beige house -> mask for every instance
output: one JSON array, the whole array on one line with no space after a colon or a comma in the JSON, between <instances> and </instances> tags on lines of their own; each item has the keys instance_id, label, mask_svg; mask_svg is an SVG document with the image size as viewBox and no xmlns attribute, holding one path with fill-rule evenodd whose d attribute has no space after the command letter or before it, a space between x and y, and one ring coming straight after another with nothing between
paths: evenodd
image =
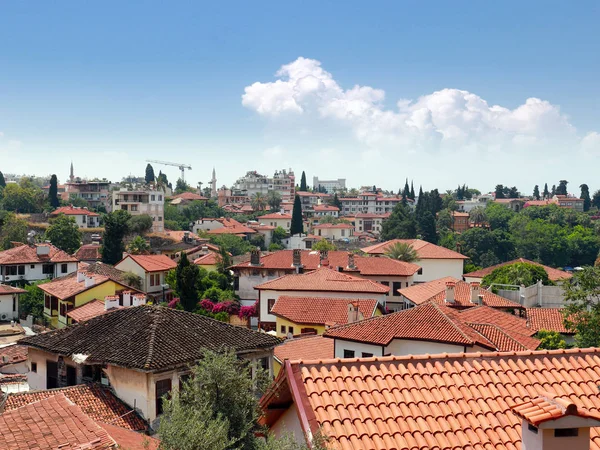
<instances>
[{"instance_id":1,"label":"beige house","mask_svg":"<svg viewBox=\"0 0 600 450\"><path fill-rule=\"evenodd\" d=\"M151 298L161 301L169 301L173 298L170 288L166 287L166 276L169 271L177 266L176 262L165 255L135 255L127 254L122 260L115 265L115 268L125 272L132 272L140 277L142 281L141 287L142 291L146 292Z\"/></svg>"},{"instance_id":2,"label":"beige house","mask_svg":"<svg viewBox=\"0 0 600 450\"><path fill-rule=\"evenodd\" d=\"M129 212L132 216L145 215L152 217L153 223L152 230L155 232L164 232L164 201L165 193L161 190L157 190L150 187L141 187L137 189L122 188L118 191L112 192L112 205L113 211L122 210Z\"/></svg>"},{"instance_id":3,"label":"beige house","mask_svg":"<svg viewBox=\"0 0 600 450\"><path fill-rule=\"evenodd\" d=\"M355 240L354 233L354 226L348 223L343 222L336 224L331 224L329 223L317 225L313 227L313 234L324 238L332 241L351 240Z\"/></svg>"},{"instance_id":4,"label":"beige house","mask_svg":"<svg viewBox=\"0 0 600 450\"><path fill-rule=\"evenodd\" d=\"M276 213L272 213L265 215L257 217L257 221L265 225L269 225L275 227L275 228L280 227L289 232L291 224L292 216L291 214L278 212Z\"/></svg>"},{"instance_id":5,"label":"beige house","mask_svg":"<svg viewBox=\"0 0 600 450\"><path fill-rule=\"evenodd\" d=\"M100 223L100 216L96 213L89 210L86 208L73 207L72 205L58 208L50 214L50 217L57 217L62 214L74 218L76 223L79 228L90 228L99 227Z\"/></svg>"}]
</instances>

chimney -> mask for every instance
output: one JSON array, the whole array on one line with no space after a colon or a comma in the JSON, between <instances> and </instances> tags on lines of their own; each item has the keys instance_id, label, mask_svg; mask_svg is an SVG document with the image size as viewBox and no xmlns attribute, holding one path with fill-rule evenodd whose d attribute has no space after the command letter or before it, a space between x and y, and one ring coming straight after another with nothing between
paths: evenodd
<instances>
[{"instance_id":1,"label":"chimney","mask_svg":"<svg viewBox=\"0 0 600 450\"><path fill-rule=\"evenodd\" d=\"M144 294L139 293L133 295L133 302L132 306L136 306L145 305L146 303L146 295Z\"/></svg>"},{"instance_id":2,"label":"chimney","mask_svg":"<svg viewBox=\"0 0 600 450\"><path fill-rule=\"evenodd\" d=\"M36 253L38 257L46 257L49 255L50 247L49 245L40 245L36 246Z\"/></svg>"},{"instance_id":3,"label":"chimney","mask_svg":"<svg viewBox=\"0 0 600 450\"><path fill-rule=\"evenodd\" d=\"M200 254L205 255L209 253L209 250L207 245L202 245L201 250Z\"/></svg>"},{"instance_id":4,"label":"chimney","mask_svg":"<svg viewBox=\"0 0 600 450\"><path fill-rule=\"evenodd\" d=\"M110 295L105 297L104 302L105 311L107 311L111 309L116 308L119 306L119 296L117 295Z\"/></svg>"},{"instance_id":5,"label":"chimney","mask_svg":"<svg viewBox=\"0 0 600 450\"><path fill-rule=\"evenodd\" d=\"M355 269L356 269L355 261L355 257L353 253L352 252L348 252L348 269L354 270Z\"/></svg>"},{"instance_id":6,"label":"chimney","mask_svg":"<svg viewBox=\"0 0 600 450\"><path fill-rule=\"evenodd\" d=\"M84 277L85 288L88 288L94 285L95 283L94 277L92 274L86 273L85 272Z\"/></svg>"},{"instance_id":7,"label":"chimney","mask_svg":"<svg viewBox=\"0 0 600 450\"><path fill-rule=\"evenodd\" d=\"M84 282L85 278L85 271L80 270L78 271L77 272L77 282L79 283Z\"/></svg>"},{"instance_id":8,"label":"chimney","mask_svg":"<svg viewBox=\"0 0 600 450\"><path fill-rule=\"evenodd\" d=\"M132 291L128 290L124 291L123 290L122 296L123 294L123 306L128 307L132 305L131 299L132 295Z\"/></svg>"},{"instance_id":9,"label":"chimney","mask_svg":"<svg viewBox=\"0 0 600 450\"><path fill-rule=\"evenodd\" d=\"M328 251L326 250L321 250L320 253L320 267L326 267L329 265L328 256Z\"/></svg>"},{"instance_id":10,"label":"chimney","mask_svg":"<svg viewBox=\"0 0 600 450\"><path fill-rule=\"evenodd\" d=\"M479 300L480 284L476 282L471 282L470 285L470 299L471 303L478 304Z\"/></svg>"},{"instance_id":11,"label":"chimney","mask_svg":"<svg viewBox=\"0 0 600 450\"><path fill-rule=\"evenodd\" d=\"M363 319L361 312L359 310L359 305L358 301L353 301L348 303L348 323L353 323L359 321Z\"/></svg>"},{"instance_id":12,"label":"chimney","mask_svg":"<svg viewBox=\"0 0 600 450\"><path fill-rule=\"evenodd\" d=\"M253 266L260 266L261 264L260 260L261 258L261 252L259 248L257 248L251 251L250 260L250 265Z\"/></svg>"},{"instance_id":13,"label":"chimney","mask_svg":"<svg viewBox=\"0 0 600 450\"><path fill-rule=\"evenodd\" d=\"M445 302L448 303L455 303L455 287L456 283L453 281L447 281L446 284L445 294L446 294L445 298Z\"/></svg>"},{"instance_id":14,"label":"chimney","mask_svg":"<svg viewBox=\"0 0 600 450\"><path fill-rule=\"evenodd\" d=\"M297 268L297 269L301 267L302 267L301 257L302 253L300 249L294 249L293 252L293 266Z\"/></svg>"}]
</instances>

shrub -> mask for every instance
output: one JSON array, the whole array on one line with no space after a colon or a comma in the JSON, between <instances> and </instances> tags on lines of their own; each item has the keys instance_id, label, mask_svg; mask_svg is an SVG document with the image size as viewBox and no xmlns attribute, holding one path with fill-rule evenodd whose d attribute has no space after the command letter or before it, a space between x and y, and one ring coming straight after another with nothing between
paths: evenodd
<instances>
[{"instance_id":1,"label":"shrub","mask_svg":"<svg viewBox=\"0 0 600 450\"><path fill-rule=\"evenodd\" d=\"M221 312L214 314L213 318L222 322L229 322L229 314L228 314L225 312Z\"/></svg>"},{"instance_id":2,"label":"shrub","mask_svg":"<svg viewBox=\"0 0 600 450\"><path fill-rule=\"evenodd\" d=\"M245 318L256 317L258 316L258 300L254 305L250 306L242 306L239 311L238 316L243 319Z\"/></svg>"},{"instance_id":3,"label":"shrub","mask_svg":"<svg viewBox=\"0 0 600 450\"><path fill-rule=\"evenodd\" d=\"M207 312L212 313L214 309L215 305L212 301L208 299L205 299L199 302L199 307Z\"/></svg>"},{"instance_id":4,"label":"shrub","mask_svg":"<svg viewBox=\"0 0 600 450\"><path fill-rule=\"evenodd\" d=\"M175 298L169 302L168 305L169 308L176 308L179 304L179 298Z\"/></svg>"}]
</instances>

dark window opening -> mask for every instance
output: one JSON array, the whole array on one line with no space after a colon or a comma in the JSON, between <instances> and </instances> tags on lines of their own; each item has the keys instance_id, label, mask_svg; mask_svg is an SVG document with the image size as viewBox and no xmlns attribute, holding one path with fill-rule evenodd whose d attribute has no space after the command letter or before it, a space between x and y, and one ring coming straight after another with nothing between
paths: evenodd
<instances>
[{"instance_id":1,"label":"dark window opening","mask_svg":"<svg viewBox=\"0 0 600 450\"><path fill-rule=\"evenodd\" d=\"M75 367L67 365L67 386L73 386L77 384L77 372Z\"/></svg>"},{"instance_id":2,"label":"dark window opening","mask_svg":"<svg viewBox=\"0 0 600 450\"><path fill-rule=\"evenodd\" d=\"M285 334L285 326L283 325L281 325L280 330L281 333L284 334Z\"/></svg>"},{"instance_id":3,"label":"dark window opening","mask_svg":"<svg viewBox=\"0 0 600 450\"><path fill-rule=\"evenodd\" d=\"M54 273L54 266L51 264L46 264L42 266L42 273L46 275L53 275Z\"/></svg>"},{"instance_id":4,"label":"dark window opening","mask_svg":"<svg viewBox=\"0 0 600 450\"><path fill-rule=\"evenodd\" d=\"M37 373L37 364L36 362L32 362L31 365L31 372Z\"/></svg>"},{"instance_id":5,"label":"dark window opening","mask_svg":"<svg viewBox=\"0 0 600 450\"><path fill-rule=\"evenodd\" d=\"M351 350L344 350L343 355L344 358L354 358L355 356L355 351Z\"/></svg>"},{"instance_id":6,"label":"dark window opening","mask_svg":"<svg viewBox=\"0 0 600 450\"><path fill-rule=\"evenodd\" d=\"M392 293L393 296L398 296L402 295L397 291L402 288L402 283L400 282L393 282Z\"/></svg>"},{"instance_id":7,"label":"dark window opening","mask_svg":"<svg viewBox=\"0 0 600 450\"><path fill-rule=\"evenodd\" d=\"M53 389L58 387L58 366L57 362L46 360L46 389Z\"/></svg>"},{"instance_id":8,"label":"dark window opening","mask_svg":"<svg viewBox=\"0 0 600 450\"><path fill-rule=\"evenodd\" d=\"M239 277L235 276L233 281L234 289L235 291L239 290Z\"/></svg>"},{"instance_id":9,"label":"dark window opening","mask_svg":"<svg viewBox=\"0 0 600 450\"><path fill-rule=\"evenodd\" d=\"M268 312L271 313L271 312L276 300L274 299L268 299Z\"/></svg>"},{"instance_id":10,"label":"dark window opening","mask_svg":"<svg viewBox=\"0 0 600 450\"><path fill-rule=\"evenodd\" d=\"M156 409L156 415L162 414L163 410L163 397L168 397L171 390L171 379L167 379L163 380L156 381L155 387Z\"/></svg>"},{"instance_id":11,"label":"dark window opening","mask_svg":"<svg viewBox=\"0 0 600 450\"><path fill-rule=\"evenodd\" d=\"M303 334L317 334L317 330L314 328L301 328L300 333Z\"/></svg>"},{"instance_id":12,"label":"dark window opening","mask_svg":"<svg viewBox=\"0 0 600 450\"><path fill-rule=\"evenodd\" d=\"M68 264L61 264L61 273L67 273L68 269Z\"/></svg>"},{"instance_id":13,"label":"dark window opening","mask_svg":"<svg viewBox=\"0 0 600 450\"><path fill-rule=\"evenodd\" d=\"M22 266L18 266L18 275L24 275L25 273L25 266L21 265Z\"/></svg>"},{"instance_id":14,"label":"dark window opening","mask_svg":"<svg viewBox=\"0 0 600 450\"><path fill-rule=\"evenodd\" d=\"M362 352L361 356L364 358L366 358L373 357L373 353Z\"/></svg>"},{"instance_id":15,"label":"dark window opening","mask_svg":"<svg viewBox=\"0 0 600 450\"><path fill-rule=\"evenodd\" d=\"M288 329L288 333L292 335L294 335L294 327L289 326Z\"/></svg>"},{"instance_id":16,"label":"dark window opening","mask_svg":"<svg viewBox=\"0 0 600 450\"><path fill-rule=\"evenodd\" d=\"M554 432L554 436L557 437L577 437L579 429L577 428L566 428L562 429L555 429Z\"/></svg>"}]
</instances>

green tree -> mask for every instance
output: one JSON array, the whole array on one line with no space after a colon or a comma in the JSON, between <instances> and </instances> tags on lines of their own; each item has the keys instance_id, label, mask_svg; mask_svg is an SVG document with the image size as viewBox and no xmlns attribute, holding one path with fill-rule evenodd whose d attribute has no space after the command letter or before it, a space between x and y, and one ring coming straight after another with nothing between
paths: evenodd
<instances>
[{"instance_id":1,"label":"green tree","mask_svg":"<svg viewBox=\"0 0 600 450\"><path fill-rule=\"evenodd\" d=\"M564 309L565 325L567 329L575 333L575 342L577 347L600 347L600 267L586 267L581 271L576 272L572 278L563 285L565 296L566 307Z\"/></svg>"},{"instance_id":2,"label":"green tree","mask_svg":"<svg viewBox=\"0 0 600 450\"><path fill-rule=\"evenodd\" d=\"M45 233L45 239L50 241L55 246L69 254L73 254L81 245L82 234L76 223L75 218L61 214L53 220Z\"/></svg>"},{"instance_id":3,"label":"green tree","mask_svg":"<svg viewBox=\"0 0 600 450\"><path fill-rule=\"evenodd\" d=\"M518 262L513 264L503 266L495 269L489 274L482 279L482 286L490 286L493 284L523 285L527 287L535 284L541 280L544 285L550 285L554 284L549 279L546 271L542 266L528 263Z\"/></svg>"},{"instance_id":4,"label":"green tree","mask_svg":"<svg viewBox=\"0 0 600 450\"><path fill-rule=\"evenodd\" d=\"M487 267L501 262L511 260L514 256L514 248L509 234L502 230L496 230L492 231L484 228L470 228L457 236L457 240L460 247L460 251L463 255L468 256L472 263L478 266Z\"/></svg>"},{"instance_id":5,"label":"green tree","mask_svg":"<svg viewBox=\"0 0 600 450\"><path fill-rule=\"evenodd\" d=\"M487 220L486 211L485 213L485 208L481 206L478 206L474 208L469 212L469 217L470 221L474 223L475 225L480 226L486 222Z\"/></svg>"},{"instance_id":6,"label":"green tree","mask_svg":"<svg viewBox=\"0 0 600 450\"><path fill-rule=\"evenodd\" d=\"M596 190L598 191L595 191L591 202L593 206L599 209L600 209L600 190Z\"/></svg>"},{"instance_id":7,"label":"green tree","mask_svg":"<svg viewBox=\"0 0 600 450\"><path fill-rule=\"evenodd\" d=\"M590 209L591 205L591 200L589 190L589 188L587 184L581 184L580 187L581 191L580 198L584 200L583 204L583 208L584 212L586 212Z\"/></svg>"},{"instance_id":8,"label":"green tree","mask_svg":"<svg viewBox=\"0 0 600 450\"><path fill-rule=\"evenodd\" d=\"M337 247L331 242L326 239L322 239L313 244L312 249L314 251L333 251L337 250Z\"/></svg>"},{"instance_id":9,"label":"green tree","mask_svg":"<svg viewBox=\"0 0 600 450\"><path fill-rule=\"evenodd\" d=\"M418 260L418 254L411 244L402 242L397 242L388 247L385 253L385 255L392 259L411 263Z\"/></svg>"},{"instance_id":10,"label":"green tree","mask_svg":"<svg viewBox=\"0 0 600 450\"><path fill-rule=\"evenodd\" d=\"M505 198L504 190L504 186L501 184L495 186L495 199L501 199Z\"/></svg>"},{"instance_id":11,"label":"green tree","mask_svg":"<svg viewBox=\"0 0 600 450\"><path fill-rule=\"evenodd\" d=\"M279 192L277 191L269 191L268 195L267 196L267 202L269 205L271 209L271 211L275 212L279 210L282 202L282 198Z\"/></svg>"},{"instance_id":12,"label":"green tree","mask_svg":"<svg viewBox=\"0 0 600 450\"><path fill-rule=\"evenodd\" d=\"M176 268L176 289L179 295L181 304L185 311L195 311L198 301L198 292L196 286L199 276L199 267L190 263L185 252L182 252L180 259Z\"/></svg>"},{"instance_id":13,"label":"green tree","mask_svg":"<svg viewBox=\"0 0 600 450\"><path fill-rule=\"evenodd\" d=\"M15 183L11 183L4 187L2 191L3 198L2 203L3 208L9 211L21 213L36 213L41 211L44 202L43 193L41 189L37 187L27 180L23 179L19 184Z\"/></svg>"},{"instance_id":14,"label":"green tree","mask_svg":"<svg viewBox=\"0 0 600 450\"><path fill-rule=\"evenodd\" d=\"M539 186L537 185L534 186L533 194L533 198L536 200L540 200L540 197Z\"/></svg>"},{"instance_id":15,"label":"green tree","mask_svg":"<svg viewBox=\"0 0 600 450\"><path fill-rule=\"evenodd\" d=\"M435 244L437 243L436 221L434 217L430 211L426 211L417 218L417 230L422 239L428 242Z\"/></svg>"},{"instance_id":16,"label":"green tree","mask_svg":"<svg viewBox=\"0 0 600 450\"><path fill-rule=\"evenodd\" d=\"M128 232L134 234L142 234L147 232L151 230L153 225L153 221L151 216L144 214L140 214L142 215L131 216L128 223Z\"/></svg>"},{"instance_id":17,"label":"green tree","mask_svg":"<svg viewBox=\"0 0 600 450\"><path fill-rule=\"evenodd\" d=\"M281 244L282 240L287 237L287 233L283 227L279 226L273 231L272 242L272 243L277 244Z\"/></svg>"},{"instance_id":18,"label":"green tree","mask_svg":"<svg viewBox=\"0 0 600 450\"><path fill-rule=\"evenodd\" d=\"M443 209L438 213L436 225L439 232L442 233L453 229L453 219L452 215L451 210L447 209Z\"/></svg>"},{"instance_id":19,"label":"green tree","mask_svg":"<svg viewBox=\"0 0 600 450\"><path fill-rule=\"evenodd\" d=\"M138 235L133 238L127 247L127 251L131 254L135 255L146 254L151 250L149 245L143 237Z\"/></svg>"},{"instance_id":20,"label":"green tree","mask_svg":"<svg viewBox=\"0 0 600 450\"><path fill-rule=\"evenodd\" d=\"M333 199L331 203L333 207L334 206L337 207L341 212L343 206L341 201L340 201L338 196L337 193L334 193Z\"/></svg>"},{"instance_id":21,"label":"green tree","mask_svg":"<svg viewBox=\"0 0 600 450\"><path fill-rule=\"evenodd\" d=\"M304 228L301 203L300 197L296 194L293 206L290 233L292 235L300 234L304 233Z\"/></svg>"},{"instance_id":22,"label":"green tree","mask_svg":"<svg viewBox=\"0 0 600 450\"><path fill-rule=\"evenodd\" d=\"M235 235L229 234L223 234L219 235L212 235L210 239L213 244L217 245L221 248L223 248L234 256L242 255L251 251L254 247L247 241Z\"/></svg>"},{"instance_id":23,"label":"green tree","mask_svg":"<svg viewBox=\"0 0 600 450\"><path fill-rule=\"evenodd\" d=\"M565 349L567 345L564 339L561 334L555 331L544 330L540 330L536 333L535 337L540 340L540 344L538 348L541 349L550 350Z\"/></svg>"},{"instance_id":24,"label":"green tree","mask_svg":"<svg viewBox=\"0 0 600 450\"><path fill-rule=\"evenodd\" d=\"M556 195L557 191L556 185L553 185L550 193L550 198L555 196L553 195Z\"/></svg>"},{"instance_id":25,"label":"green tree","mask_svg":"<svg viewBox=\"0 0 600 450\"><path fill-rule=\"evenodd\" d=\"M257 192L252 198L251 201L251 205L254 211L261 211L265 210L267 203L268 205L267 200L265 196L261 193Z\"/></svg>"},{"instance_id":26,"label":"green tree","mask_svg":"<svg viewBox=\"0 0 600 450\"><path fill-rule=\"evenodd\" d=\"M125 250L125 246L123 240L129 231L129 221L131 217L127 211L123 210L118 210L104 216L103 219L105 230L103 238L102 255L102 262L113 265L120 261Z\"/></svg>"},{"instance_id":27,"label":"green tree","mask_svg":"<svg viewBox=\"0 0 600 450\"><path fill-rule=\"evenodd\" d=\"M559 186L556 188L555 193L557 195L567 195L568 191L567 190L568 181L566 180L560 180L559 182Z\"/></svg>"},{"instance_id":28,"label":"green tree","mask_svg":"<svg viewBox=\"0 0 600 450\"><path fill-rule=\"evenodd\" d=\"M3 174L0 170L0 187L4 188L5 186L6 188L6 182Z\"/></svg>"},{"instance_id":29,"label":"green tree","mask_svg":"<svg viewBox=\"0 0 600 450\"><path fill-rule=\"evenodd\" d=\"M145 181L147 184L154 183L155 179L154 169L150 163L148 163L145 170Z\"/></svg>"},{"instance_id":30,"label":"green tree","mask_svg":"<svg viewBox=\"0 0 600 450\"><path fill-rule=\"evenodd\" d=\"M493 202L489 202L485 209L485 213L486 217L491 229L494 230L499 229L504 230L508 230L510 221L516 214L513 210L504 205L497 203Z\"/></svg>"},{"instance_id":31,"label":"green tree","mask_svg":"<svg viewBox=\"0 0 600 450\"><path fill-rule=\"evenodd\" d=\"M5 250L12 248L12 242L20 242L25 243L27 239L28 226L26 221L17 217L12 213L5 213L0 221L0 246Z\"/></svg>"},{"instance_id":32,"label":"green tree","mask_svg":"<svg viewBox=\"0 0 600 450\"><path fill-rule=\"evenodd\" d=\"M50 181L49 192L49 201L52 208L57 208L60 204L58 196L58 186L57 177L54 173L51 177Z\"/></svg>"},{"instance_id":33,"label":"green tree","mask_svg":"<svg viewBox=\"0 0 600 450\"><path fill-rule=\"evenodd\" d=\"M303 171L301 176L301 180L300 184L299 191L307 191L307 185L305 172Z\"/></svg>"},{"instance_id":34,"label":"green tree","mask_svg":"<svg viewBox=\"0 0 600 450\"><path fill-rule=\"evenodd\" d=\"M412 198L410 199L415 200L415 193L413 183L413 181L411 181L410 193L410 197L408 198Z\"/></svg>"},{"instance_id":35,"label":"green tree","mask_svg":"<svg viewBox=\"0 0 600 450\"><path fill-rule=\"evenodd\" d=\"M401 203L395 206L389 218L383 222L380 237L382 240L401 239L409 239L416 238L417 230L415 215L410 209L409 207Z\"/></svg>"},{"instance_id":36,"label":"green tree","mask_svg":"<svg viewBox=\"0 0 600 450\"><path fill-rule=\"evenodd\" d=\"M410 191L408 183L408 180L406 179L404 188L402 192L402 195L404 199L410 198Z\"/></svg>"},{"instance_id":37,"label":"green tree","mask_svg":"<svg viewBox=\"0 0 600 450\"><path fill-rule=\"evenodd\" d=\"M19 302L19 316L24 317L31 314L36 319L42 319L44 316L44 293L38 286L51 280L42 280L40 281L26 285L22 288L27 292L20 295Z\"/></svg>"},{"instance_id":38,"label":"green tree","mask_svg":"<svg viewBox=\"0 0 600 450\"><path fill-rule=\"evenodd\" d=\"M542 195L543 195L543 199L547 199L550 198L550 192L549 192L547 183L545 183L544 188Z\"/></svg>"},{"instance_id":39,"label":"green tree","mask_svg":"<svg viewBox=\"0 0 600 450\"><path fill-rule=\"evenodd\" d=\"M128 286L137 289L141 289L142 285L142 281L141 277L134 273L130 271L125 271L122 275L123 282Z\"/></svg>"},{"instance_id":40,"label":"green tree","mask_svg":"<svg viewBox=\"0 0 600 450\"><path fill-rule=\"evenodd\" d=\"M187 182L181 178L179 178L176 183L175 192L175 194L180 194L186 192L193 191L193 190Z\"/></svg>"}]
</instances>

